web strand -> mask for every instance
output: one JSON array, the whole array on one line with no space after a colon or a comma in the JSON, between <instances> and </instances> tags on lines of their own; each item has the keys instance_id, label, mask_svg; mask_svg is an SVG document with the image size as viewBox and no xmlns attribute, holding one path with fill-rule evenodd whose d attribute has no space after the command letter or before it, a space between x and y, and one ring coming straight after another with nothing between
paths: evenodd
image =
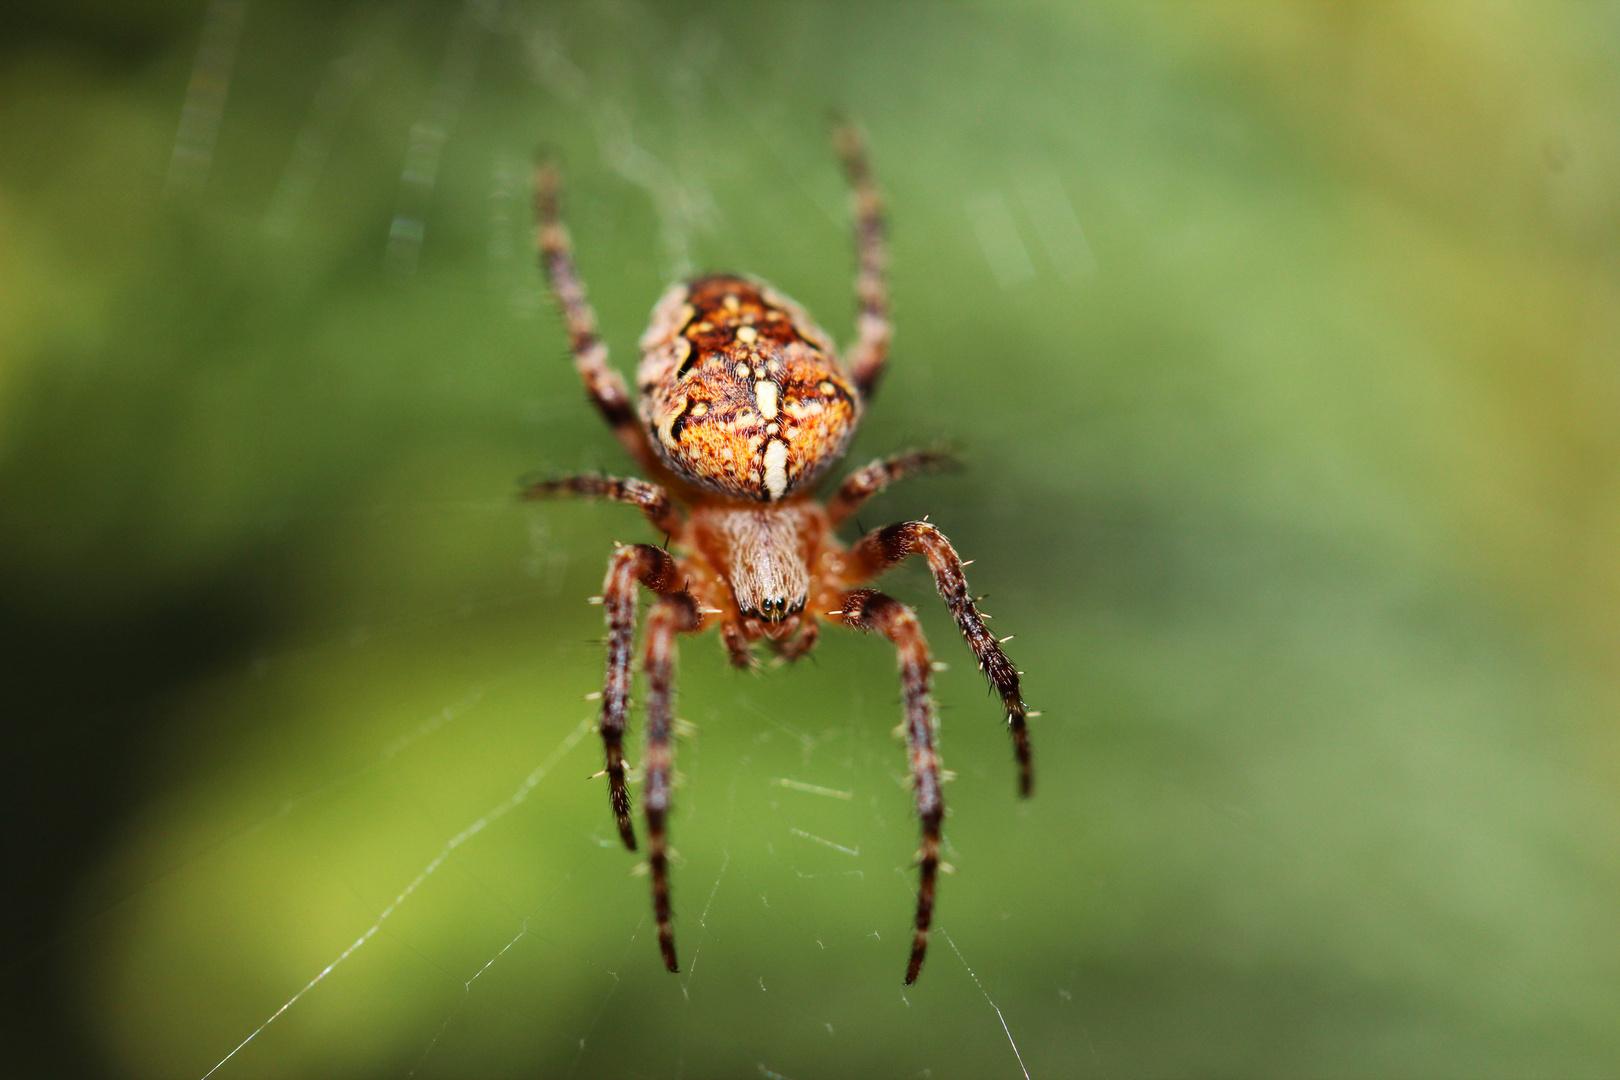
<instances>
[{"instance_id":1,"label":"web strand","mask_svg":"<svg viewBox=\"0 0 1620 1080\"><path fill-rule=\"evenodd\" d=\"M460 846L523 802L560 760L573 749L594 724L594 717L587 717L576 726L540 765L535 768L512 795L454 836L377 917L370 927L366 930L336 958L311 979L201 1078L205 1080L211 1076L372 938L381 928L383 924Z\"/></svg>"},{"instance_id":2,"label":"web strand","mask_svg":"<svg viewBox=\"0 0 1620 1080\"><path fill-rule=\"evenodd\" d=\"M996 1014L999 1020L1017 1060L1025 1080L1030 1080L1030 1075L1024 1063L1002 1012L992 999L968 964L953 940L943 927L938 927L940 934L944 937L963 964L968 973Z\"/></svg>"},{"instance_id":3,"label":"web strand","mask_svg":"<svg viewBox=\"0 0 1620 1080\"><path fill-rule=\"evenodd\" d=\"M235 62L247 8L247 0L212 0L206 11L202 35L183 107L181 120L173 146L165 187L170 195L196 195L204 190L212 167L224 106L234 72Z\"/></svg>"}]
</instances>

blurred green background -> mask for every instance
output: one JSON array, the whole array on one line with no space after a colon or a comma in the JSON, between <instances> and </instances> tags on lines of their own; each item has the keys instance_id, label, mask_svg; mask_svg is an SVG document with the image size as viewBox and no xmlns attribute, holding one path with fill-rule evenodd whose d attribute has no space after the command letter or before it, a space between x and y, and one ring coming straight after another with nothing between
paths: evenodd
<instances>
[{"instance_id":1,"label":"blurred green background","mask_svg":"<svg viewBox=\"0 0 1620 1080\"><path fill-rule=\"evenodd\" d=\"M7 1076L188 1077L227 1077L570 1076L647 1077L1602 1077L1620 1072L1620 241L1620 8L1598 3L1077 4L273 3L77 1L10 14L0 47L0 624ZM628 466L580 392L527 250L526 162L542 142L565 161L579 259L621 369L663 284L696 268L763 275L848 339L853 265L826 115L836 107L862 119L892 212L896 350L851 462L922 442L955 441L967 470L896 487L861 515L866 524L930 514L969 559L1037 707L1037 797L1020 805L1000 716L921 572L900 570L887 588L918 606L940 658L950 844L933 951L919 984L902 988L914 848L891 649L831 631L811 663L749 676L728 670L712 637L684 643L675 845L680 978L658 966L645 884L612 837L585 697L601 680L599 585L611 541L650 538L624 507L515 502L522 473Z\"/></svg>"}]
</instances>

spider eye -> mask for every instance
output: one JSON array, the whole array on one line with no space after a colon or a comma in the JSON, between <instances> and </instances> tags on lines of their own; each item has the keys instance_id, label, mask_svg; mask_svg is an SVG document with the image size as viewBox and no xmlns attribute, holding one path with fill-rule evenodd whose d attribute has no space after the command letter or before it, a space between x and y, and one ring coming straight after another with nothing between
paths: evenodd
<instances>
[{"instance_id":1,"label":"spider eye","mask_svg":"<svg viewBox=\"0 0 1620 1080\"><path fill-rule=\"evenodd\" d=\"M759 600L755 614L766 622L780 622L798 610L802 609L802 604L796 605L790 604L789 600L784 597L772 597Z\"/></svg>"}]
</instances>

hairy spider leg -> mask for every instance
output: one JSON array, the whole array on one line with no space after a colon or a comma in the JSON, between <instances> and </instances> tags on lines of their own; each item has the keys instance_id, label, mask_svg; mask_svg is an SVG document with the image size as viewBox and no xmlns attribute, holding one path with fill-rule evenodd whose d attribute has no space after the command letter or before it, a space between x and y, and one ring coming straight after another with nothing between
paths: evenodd
<instances>
[{"instance_id":1,"label":"hairy spider leg","mask_svg":"<svg viewBox=\"0 0 1620 1080\"><path fill-rule=\"evenodd\" d=\"M699 606L691 594L683 590L660 597L648 614L644 666L647 689L646 753L643 765L643 807L648 833L649 862L659 945L667 970L678 973L672 925L665 822L671 806L673 703L673 667L676 654L675 637L680 633L694 633L704 625Z\"/></svg>"},{"instance_id":2,"label":"hairy spider leg","mask_svg":"<svg viewBox=\"0 0 1620 1080\"><path fill-rule=\"evenodd\" d=\"M574 264L570 235L559 214L560 175L553 165L543 160L534 168L533 185L536 243L540 264L566 324L575 366L583 380L587 393L620 442L638 463L650 470L658 469L656 458L636 417L623 376L609 365L607 348L598 335L596 318Z\"/></svg>"},{"instance_id":3,"label":"hairy spider leg","mask_svg":"<svg viewBox=\"0 0 1620 1080\"><path fill-rule=\"evenodd\" d=\"M883 373L892 334L885 276L887 253L882 201L871 173L864 144L857 130L846 123L835 131L834 142L850 186L858 264L856 291L858 306L856 342L849 348L849 371L863 399L869 399Z\"/></svg>"},{"instance_id":4,"label":"hairy spider leg","mask_svg":"<svg viewBox=\"0 0 1620 1080\"><path fill-rule=\"evenodd\" d=\"M922 554L929 564L939 592L987 678L1002 699L1020 773L1020 794L1027 798L1033 791L1032 752L1027 727L1028 710L1021 696L1019 672L1006 655L996 637L990 633L968 590L961 558L941 532L927 521L910 521L890 525L872 531L852 548L845 560L847 583L852 585L867 581L911 555Z\"/></svg>"},{"instance_id":5,"label":"hairy spider leg","mask_svg":"<svg viewBox=\"0 0 1620 1080\"><path fill-rule=\"evenodd\" d=\"M638 507L653 526L669 537L680 533L682 524L680 515L668 493L659 485L636 478L624 478L595 474L584 474L527 483L521 494L525 499L536 499L557 495L576 495L592 498L601 498Z\"/></svg>"},{"instance_id":6,"label":"hairy spider leg","mask_svg":"<svg viewBox=\"0 0 1620 1080\"><path fill-rule=\"evenodd\" d=\"M957 461L950 453L938 450L909 449L871 463L848 475L826 504L830 524L835 527L855 513L872 497L892 483L926 471L954 467Z\"/></svg>"},{"instance_id":7,"label":"hairy spider leg","mask_svg":"<svg viewBox=\"0 0 1620 1080\"><path fill-rule=\"evenodd\" d=\"M604 616L608 628L606 669L599 729L603 740L610 799L621 837L627 849L637 849L625 776L623 738L627 723L632 666L632 653L638 582L663 597L676 592L679 579L677 561L660 548L644 544L620 546L610 559L603 595Z\"/></svg>"},{"instance_id":8,"label":"hairy spider leg","mask_svg":"<svg viewBox=\"0 0 1620 1080\"><path fill-rule=\"evenodd\" d=\"M921 846L918 853L919 881L913 940L905 978L907 986L916 981L926 955L939 867L940 829L944 812L939 755L936 748L937 721L930 694L931 661L926 641L913 610L893 598L871 589L860 589L847 593L841 615L848 625L884 634L896 647L901 680L911 783L921 831Z\"/></svg>"}]
</instances>

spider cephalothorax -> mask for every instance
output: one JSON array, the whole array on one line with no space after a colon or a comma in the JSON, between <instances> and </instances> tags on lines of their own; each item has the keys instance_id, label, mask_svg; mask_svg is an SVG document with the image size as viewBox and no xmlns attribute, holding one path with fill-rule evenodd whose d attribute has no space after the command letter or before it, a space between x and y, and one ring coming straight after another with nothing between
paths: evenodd
<instances>
[{"instance_id":1,"label":"spider cephalothorax","mask_svg":"<svg viewBox=\"0 0 1620 1080\"><path fill-rule=\"evenodd\" d=\"M608 656L600 725L611 804L624 845L635 850L624 756L638 585L658 595L647 617L644 653L647 746L643 762L643 799L660 947L668 970L676 971L665 833L672 779L674 637L717 626L734 665L751 666L753 643L763 641L785 660L799 659L815 645L820 619L881 634L898 648L912 788L922 831L918 901L906 982L916 979L926 953L938 868L943 805L928 647L912 609L864 584L912 554L927 559L939 592L1004 706L1026 797L1032 789L1031 755L1018 673L987 629L963 578L963 563L944 536L925 519L881 527L847 548L835 530L871 496L896 479L943 463L943 454L909 450L852 472L824 504L809 489L844 453L885 364L889 337L881 208L859 140L845 127L837 141L853 191L858 255L859 333L846 364L804 310L760 281L732 275L712 275L672 286L656 306L641 345L639 422L622 379L609 365L557 211L557 173L543 163L535 175L537 238L541 261L569 330L575 362L591 398L632 456L656 481L587 475L534 483L530 498L568 492L636 504L679 554L649 544L621 545L611 558L603 592Z\"/></svg>"}]
</instances>

